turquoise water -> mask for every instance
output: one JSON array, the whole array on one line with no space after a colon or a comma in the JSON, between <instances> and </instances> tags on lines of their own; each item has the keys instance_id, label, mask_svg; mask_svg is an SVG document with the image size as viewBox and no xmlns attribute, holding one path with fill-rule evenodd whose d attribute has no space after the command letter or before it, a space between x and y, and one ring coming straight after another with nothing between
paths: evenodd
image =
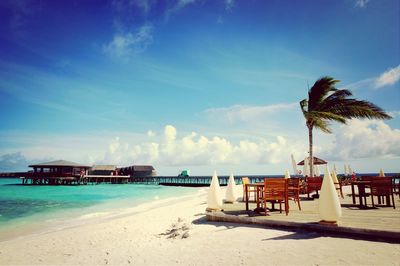
<instances>
[{"instance_id":1,"label":"turquoise water","mask_svg":"<svg viewBox=\"0 0 400 266\"><path fill-rule=\"evenodd\" d=\"M0 230L11 226L29 224L33 222L39 223L43 221L56 218L62 214L65 218L66 214L81 214L93 212L99 206L107 206L107 208L127 208L134 207L142 203L149 202L155 200L187 195L194 192L194 188L172 187L168 187L152 185L122 184L107 184L93 185L71 186L40 186L22 185L19 179L0 179Z\"/></svg>"}]
</instances>

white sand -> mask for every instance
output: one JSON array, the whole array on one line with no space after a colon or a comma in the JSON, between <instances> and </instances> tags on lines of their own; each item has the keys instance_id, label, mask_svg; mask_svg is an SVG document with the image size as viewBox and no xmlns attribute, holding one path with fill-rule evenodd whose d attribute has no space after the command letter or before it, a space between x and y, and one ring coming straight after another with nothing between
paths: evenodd
<instances>
[{"instance_id":1,"label":"white sand","mask_svg":"<svg viewBox=\"0 0 400 266\"><path fill-rule=\"evenodd\" d=\"M138 208L126 211L118 217L92 220L85 224L46 233L28 235L15 239L0 242L0 264L5 265L107 265L220 265L269 265L273 264L296 265L399 265L400 257L400 245L387 243L328 237L322 237L316 233L297 233L243 225L206 222L204 216L206 205L207 190L201 190L197 196L185 197L181 200L172 200L142 205ZM186 223L189 228L189 237L182 239L183 230L178 230L181 235L173 239L164 234L176 224L176 228L181 228ZM178 223L178 217L184 221Z\"/></svg>"}]
</instances>

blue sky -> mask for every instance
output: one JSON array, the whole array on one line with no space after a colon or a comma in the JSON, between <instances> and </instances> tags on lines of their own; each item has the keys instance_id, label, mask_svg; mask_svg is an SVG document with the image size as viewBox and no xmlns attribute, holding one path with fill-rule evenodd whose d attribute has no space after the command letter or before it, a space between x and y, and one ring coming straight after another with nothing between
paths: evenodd
<instances>
[{"instance_id":1,"label":"blue sky","mask_svg":"<svg viewBox=\"0 0 400 266\"><path fill-rule=\"evenodd\" d=\"M307 132L298 102L307 96L307 89L321 76L330 75L342 81L337 87L351 89L356 98L372 101L395 117L387 121L354 120L345 125L334 125L334 133L327 135L315 131L315 153L341 169L348 163L358 172L377 172L381 166L387 171L399 172L400 142L400 14L400 1L382 0L291 1L189 0L32 1L12 0L0 2L0 168L4 170L22 169L31 162L64 159L90 164L101 163L122 165L139 164L153 164L160 174L176 174L182 169L191 169L193 174L211 174L214 169L223 174L279 174L291 168L290 153L299 161L307 155Z\"/></svg>"}]
</instances>

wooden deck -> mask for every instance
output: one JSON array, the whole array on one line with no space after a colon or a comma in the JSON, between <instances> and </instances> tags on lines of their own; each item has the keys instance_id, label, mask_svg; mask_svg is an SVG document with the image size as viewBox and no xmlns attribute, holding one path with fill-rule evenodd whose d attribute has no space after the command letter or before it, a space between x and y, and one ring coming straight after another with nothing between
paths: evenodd
<instances>
[{"instance_id":1,"label":"wooden deck","mask_svg":"<svg viewBox=\"0 0 400 266\"><path fill-rule=\"evenodd\" d=\"M341 230L351 232L353 228L355 233L359 229L366 232L371 231L380 231L389 236L391 234L400 241L400 200L399 195L395 195L395 204L396 208L379 205L372 209L370 197L367 200L368 208L361 208L357 205L352 204L351 191L349 185L344 188L345 199L340 198L342 209L342 216L338 224L338 231L342 228L346 228L346 230ZM283 210L282 214L278 211L269 212L267 216L252 211L257 207L255 203L249 203L249 211L245 211L245 202L239 202L232 204L223 204L223 213L225 218L220 220L227 221L226 217L234 218L228 221L248 223L254 223L251 221L270 221L272 226L276 221L276 225L290 226L291 222L294 228L296 225L305 225L303 229L308 229L308 225L317 224L321 220L318 213L318 199L308 200L306 195L302 195L301 205L302 211L298 209L297 203L290 201L290 211L287 217ZM218 221L219 217L214 220L212 216L209 220ZM234 219L240 217L252 219Z\"/></svg>"}]
</instances>

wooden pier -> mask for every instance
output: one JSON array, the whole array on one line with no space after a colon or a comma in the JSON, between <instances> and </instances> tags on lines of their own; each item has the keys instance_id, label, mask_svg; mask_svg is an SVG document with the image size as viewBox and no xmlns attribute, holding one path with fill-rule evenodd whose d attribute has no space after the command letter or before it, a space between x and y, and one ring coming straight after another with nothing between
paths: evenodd
<instances>
[{"instance_id":1,"label":"wooden pier","mask_svg":"<svg viewBox=\"0 0 400 266\"><path fill-rule=\"evenodd\" d=\"M28 166L33 168L33 170L26 172L0 173L0 177L21 178L22 184L27 185L80 185L105 183L116 184L125 184L129 183L140 184L147 184L173 186L186 186L197 187L210 185L212 176L156 176L154 167L149 165L136 165L118 168L113 165L96 165L92 167L85 165L63 160L58 160ZM266 176L250 176L246 175L252 183L257 182L262 182ZM218 176L219 184L223 186L227 185L230 176ZM240 184L243 176L235 176L235 183ZM270 177L283 177L281 176L267 176Z\"/></svg>"},{"instance_id":2,"label":"wooden pier","mask_svg":"<svg viewBox=\"0 0 400 266\"><path fill-rule=\"evenodd\" d=\"M112 184L149 184L154 185L177 186L199 187L204 186L209 186L211 182L212 176L192 176L188 177L166 176L137 177L130 175L82 175L76 174L42 173L26 172L15 172L13 173L0 173L0 177L16 178L20 178L22 180L22 184L27 185L85 185L105 183ZM223 186L227 185L230 176L218 176L219 184ZM252 182L262 182L266 176L247 176ZM237 184L241 183L242 176L236 176L234 179Z\"/></svg>"},{"instance_id":3,"label":"wooden pier","mask_svg":"<svg viewBox=\"0 0 400 266\"><path fill-rule=\"evenodd\" d=\"M81 178L81 184L97 184L101 183L118 184L125 184L129 183L129 179L132 178L128 175L121 175L115 176L111 175L107 176L101 175L85 175L85 176Z\"/></svg>"},{"instance_id":4,"label":"wooden pier","mask_svg":"<svg viewBox=\"0 0 400 266\"><path fill-rule=\"evenodd\" d=\"M157 185L174 186L185 186L194 187L209 186L211 182L212 176L192 176L188 177L166 176L157 176L155 177L131 177L129 181L132 183L153 184ZM220 186L224 186L228 184L229 176L218 176ZM266 176L246 176L253 182L262 182ZM234 179L237 184L242 182L242 176L235 176Z\"/></svg>"}]
</instances>

